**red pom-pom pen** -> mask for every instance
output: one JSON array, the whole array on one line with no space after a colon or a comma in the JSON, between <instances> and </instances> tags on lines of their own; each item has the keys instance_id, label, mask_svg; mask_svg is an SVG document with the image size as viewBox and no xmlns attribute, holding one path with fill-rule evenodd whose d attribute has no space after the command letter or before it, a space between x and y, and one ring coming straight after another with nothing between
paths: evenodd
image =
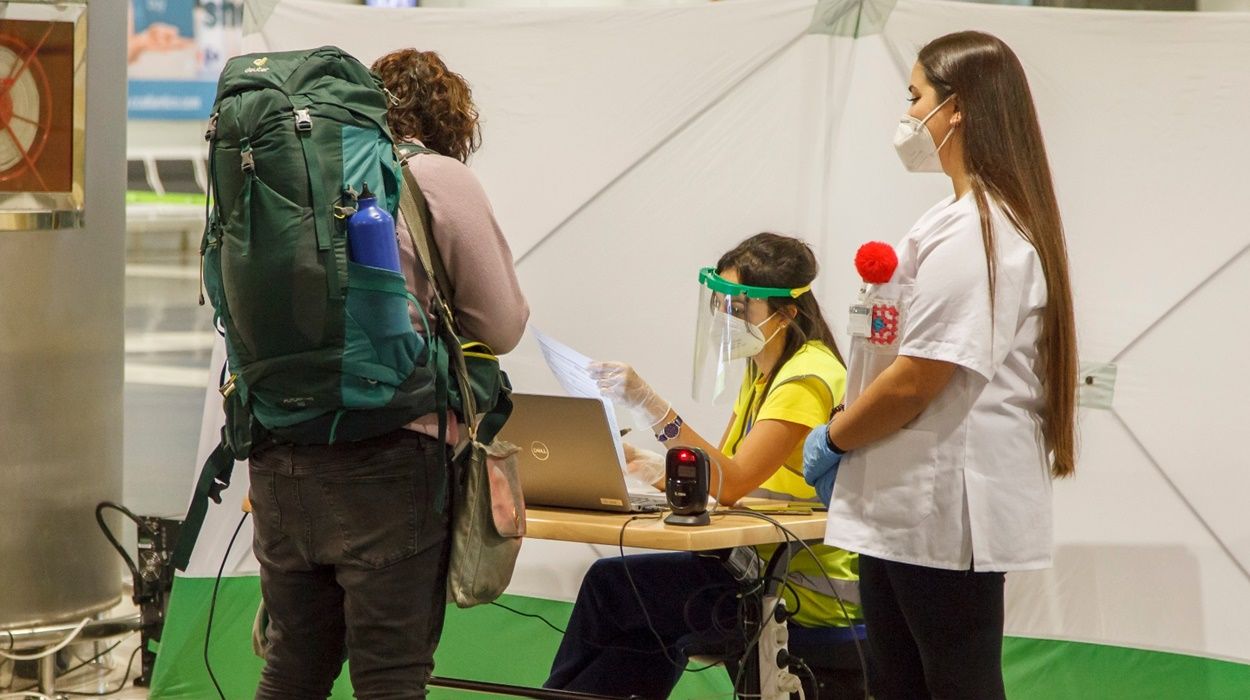
<instances>
[{"instance_id":1,"label":"red pom-pom pen","mask_svg":"<svg viewBox=\"0 0 1250 700\"><path fill-rule=\"evenodd\" d=\"M855 266L865 284L884 284L889 282L898 264L898 260L894 249L888 244L881 242L870 242L862 245L858 250L855 257Z\"/></svg>"}]
</instances>

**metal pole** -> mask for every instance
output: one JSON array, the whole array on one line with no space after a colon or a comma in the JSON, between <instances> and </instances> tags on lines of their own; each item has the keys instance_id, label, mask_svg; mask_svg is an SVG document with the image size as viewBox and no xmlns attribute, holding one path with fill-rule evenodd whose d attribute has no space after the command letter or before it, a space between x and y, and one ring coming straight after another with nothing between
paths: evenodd
<instances>
[{"instance_id":1,"label":"metal pole","mask_svg":"<svg viewBox=\"0 0 1250 700\"><path fill-rule=\"evenodd\" d=\"M539 700L623 700L615 696L611 696L550 689L492 683L434 676L430 680L428 685L482 693L518 697L535 698Z\"/></svg>"},{"instance_id":2,"label":"metal pole","mask_svg":"<svg viewBox=\"0 0 1250 700\"><path fill-rule=\"evenodd\" d=\"M56 668L55 660L56 654L49 654L40 658L38 664L39 687L42 694L50 696L55 692Z\"/></svg>"},{"instance_id":3,"label":"metal pole","mask_svg":"<svg viewBox=\"0 0 1250 700\"><path fill-rule=\"evenodd\" d=\"M0 637L6 650L29 649L52 646L60 642L77 627L77 623L71 624L70 623L4 630L0 630ZM140 615L136 613L125 617L90 621L75 639L87 641L103 639L119 636L140 629L142 624Z\"/></svg>"}]
</instances>

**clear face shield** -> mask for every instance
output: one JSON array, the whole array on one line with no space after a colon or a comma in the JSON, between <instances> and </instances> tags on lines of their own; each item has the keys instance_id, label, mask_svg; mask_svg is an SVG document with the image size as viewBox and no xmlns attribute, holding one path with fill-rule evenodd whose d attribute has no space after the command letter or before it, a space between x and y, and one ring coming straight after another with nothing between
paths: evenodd
<instances>
[{"instance_id":1,"label":"clear face shield","mask_svg":"<svg viewBox=\"0 0 1250 700\"><path fill-rule=\"evenodd\" d=\"M760 328L773 316L766 299L783 297L795 298L810 290L810 285L792 289L760 287L739 284L717 274L714 268L704 268L699 272L700 292L695 342L693 376L693 395L696 400L719 400L736 397L739 386L747 370L747 363L762 350L770 339Z\"/></svg>"}]
</instances>

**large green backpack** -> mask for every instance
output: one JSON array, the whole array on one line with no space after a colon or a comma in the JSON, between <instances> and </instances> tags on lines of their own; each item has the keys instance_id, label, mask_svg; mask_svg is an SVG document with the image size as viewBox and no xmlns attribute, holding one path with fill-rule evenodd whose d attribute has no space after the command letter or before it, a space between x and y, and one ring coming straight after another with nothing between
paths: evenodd
<instances>
[{"instance_id":1,"label":"large green backpack","mask_svg":"<svg viewBox=\"0 0 1250 700\"><path fill-rule=\"evenodd\" d=\"M431 349L408 321L409 295L402 275L348 261L345 216L355 209L355 194L367 182L394 216L402 182L397 156L386 122L387 97L376 79L361 63L334 47L310 51L243 56L228 61L220 79L210 134L210 174L215 204L203 241L205 286L225 335L231 375L227 388L266 430L300 444L324 444L368 438L391 430L435 409L434 376L442 372L425 361ZM236 444L236 457L246 457L246 444Z\"/></svg>"},{"instance_id":2,"label":"large green backpack","mask_svg":"<svg viewBox=\"0 0 1250 700\"><path fill-rule=\"evenodd\" d=\"M208 133L212 207L201 246L204 284L227 348L229 376L222 384L226 415L221 442L201 473L176 560L184 567L210 498L219 502L235 460L245 459L266 436L298 444L331 444L382 435L430 412L444 417L455 396L449 398L446 329L434 328L421 311L427 333L418 335L409 319L410 302L420 311L401 274L348 261L345 223L365 182L394 217L404 182L398 153L386 124L387 96L377 78L355 59L334 46L312 50L241 56L229 60L221 76Z\"/></svg>"}]
</instances>

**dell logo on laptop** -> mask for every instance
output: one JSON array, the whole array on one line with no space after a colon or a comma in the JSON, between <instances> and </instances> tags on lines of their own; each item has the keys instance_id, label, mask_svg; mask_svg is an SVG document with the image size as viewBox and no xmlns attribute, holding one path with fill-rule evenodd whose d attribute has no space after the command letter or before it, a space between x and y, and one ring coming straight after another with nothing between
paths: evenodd
<instances>
[{"instance_id":1,"label":"dell logo on laptop","mask_svg":"<svg viewBox=\"0 0 1250 700\"><path fill-rule=\"evenodd\" d=\"M534 441L531 445L531 454L540 461L546 461L550 456L549 449L545 443L538 441Z\"/></svg>"}]
</instances>

